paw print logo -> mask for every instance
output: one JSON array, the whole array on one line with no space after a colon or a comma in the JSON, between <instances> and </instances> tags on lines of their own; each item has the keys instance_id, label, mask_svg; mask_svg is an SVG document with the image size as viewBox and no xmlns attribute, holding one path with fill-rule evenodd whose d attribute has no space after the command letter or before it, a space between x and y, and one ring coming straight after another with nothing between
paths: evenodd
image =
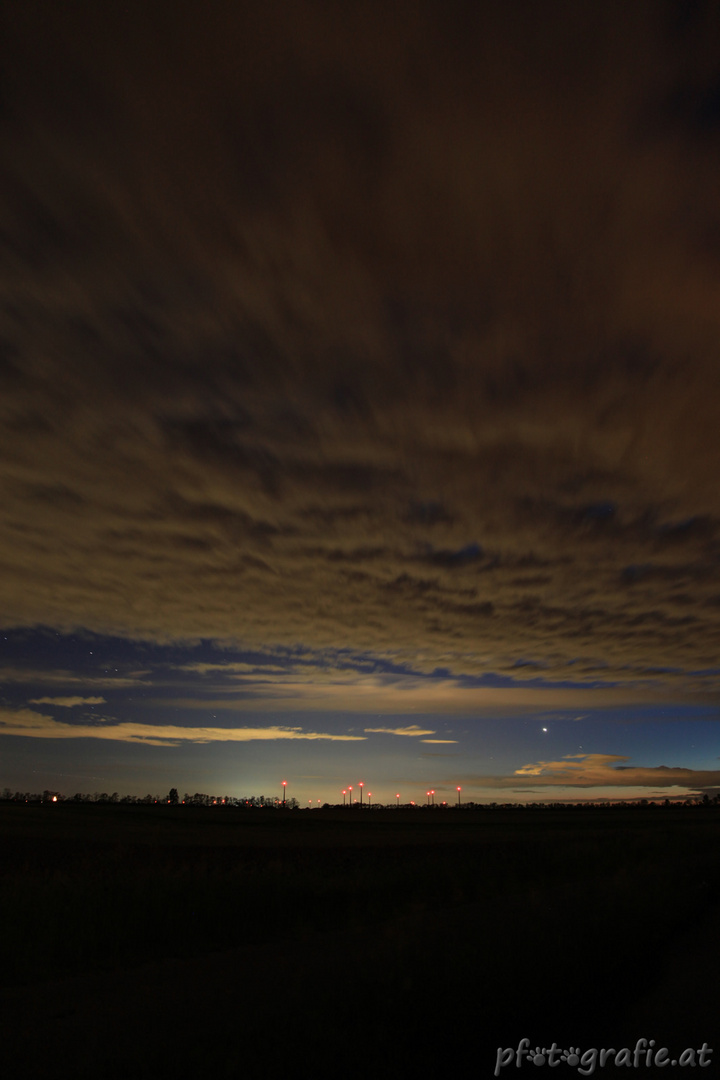
<instances>
[{"instance_id":1,"label":"paw print logo","mask_svg":"<svg viewBox=\"0 0 720 1080\"><path fill-rule=\"evenodd\" d=\"M559 1059L571 1066L575 1066L579 1064L579 1052L580 1048L575 1048L571 1046L569 1050L563 1051Z\"/></svg>"},{"instance_id":2,"label":"paw print logo","mask_svg":"<svg viewBox=\"0 0 720 1080\"><path fill-rule=\"evenodd\" d=\"M537 1066L545 1065L546 1061L545 1055L546 1051L545 1048L536 1047L534 1051L529 1051L529 1060L532 1060L533 1064Z\"/></svg>"}]
</instances>

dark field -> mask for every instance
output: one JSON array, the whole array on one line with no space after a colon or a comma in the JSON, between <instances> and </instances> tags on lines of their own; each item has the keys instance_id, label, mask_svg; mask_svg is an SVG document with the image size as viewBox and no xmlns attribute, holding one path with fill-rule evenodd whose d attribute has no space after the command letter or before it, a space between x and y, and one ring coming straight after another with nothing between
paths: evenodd
<instances>
[{"instance_id":1,"label":"dark field","mask_svg":"<svg viewBox=\"0 0 720 1080\"><path fill-rule=\"evenodd\" d=\"M642 1036L677 1052L706 1043L717 1050L699 1076L720 1077L718 962L720 958L720 811L713 808L585 811L294 812L173 807L0 804L0 968L2 984L2 1075L141 1078L335 1075L403 1077L423 1073L492 1077L498 1047L516 1046L526 1036L534 1046L633 1047ZM677 1076L678 1069L640 1068L641 1075ZM550 1075L578 1077L578 1069L561 1063ZM623 1075L608 1064L596 1076ZM520 1076L513 1064L501 1075Z\"/></svg>"}]
</instances>

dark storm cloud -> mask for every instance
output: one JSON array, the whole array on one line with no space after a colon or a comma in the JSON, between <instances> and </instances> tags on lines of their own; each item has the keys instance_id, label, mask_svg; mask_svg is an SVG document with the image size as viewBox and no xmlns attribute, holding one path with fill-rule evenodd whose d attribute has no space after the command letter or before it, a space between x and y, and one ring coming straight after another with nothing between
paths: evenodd
<instances>
[{"instance_id":1,"label":"dark storm cloud","mask_svg":"<svg viewBox=\"0 0 720 1080\"><path fill-rule=\"evenodd\" d=\"M419 670L506 670L519 660L540 663L549 677L575 679L583 669L631 682L649 667L694 672L714 665L720 647L718 373L720 250L717 10L666 3L495 6L471 4L333 4L193 5L43 5L31 2L5 9L0 97L0 248L4 299L0 313L0 553L5 625L82 626L132 636L349 645L409 658Z\"/></svg>"}]
</instances>

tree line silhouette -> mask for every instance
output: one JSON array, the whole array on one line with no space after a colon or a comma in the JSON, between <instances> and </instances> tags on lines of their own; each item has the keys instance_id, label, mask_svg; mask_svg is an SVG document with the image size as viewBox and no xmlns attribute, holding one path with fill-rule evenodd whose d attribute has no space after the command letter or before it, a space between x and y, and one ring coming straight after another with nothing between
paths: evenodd
<instances>
[{"instance_id":1,"label":"tree line silhouette","mask_svg":"<svg viewBox=\"0 0 720 1080\"><path fill-rule=\"evenodd\" d=\"M325 802L322 806L314 805L313 810L329 810L344 809L349 812L372 812L397 809L430 813L478 811L609 810L615 809L652 808L676 809L720 807L720 793L711 797L707 793L702 796L679 797L651 800L646 799L603 801L564 801L479 803L468 800L459 805L452 803L430 805L414 802L347 806ZM60 802L80 804L149 805L161 805L203 807L217 806L238 809L275 809L298 810L301 806L296 798L288 798L285 802L276 796L258 795L240 797L185 793L181 800L177 788L171 788L167 795L148 794L144 796L101 793L77 793L71 796L47 789L40 793L13 791L6 786L0 795L0 801L31 804Z\"/></svg>"}]
</instances>

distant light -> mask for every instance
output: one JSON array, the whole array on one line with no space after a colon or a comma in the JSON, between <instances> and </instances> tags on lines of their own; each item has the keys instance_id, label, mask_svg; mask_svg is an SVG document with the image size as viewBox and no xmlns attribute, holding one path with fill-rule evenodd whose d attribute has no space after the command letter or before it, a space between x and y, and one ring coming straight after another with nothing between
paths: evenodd
<instances>
[{"instance_id":1,"label":"distant light","mask_svg":"<svg viewBox=\"0 0 720 1080\"><path fill-rule=\"evenodd\" d=\"M55 794L52 798L53 803L54 802L57 802L57 797Z\"/></svg>"},{"instance_id":2,"label":"distant light","mask_svg":"<svg viewBox=\"0 0 720 1080\"><path fill-rule=\"evenodd\" d=\"M543 732L547 733L548 730L547 727L543 727L542 730Z\"/></svg>"}]
</instances>

